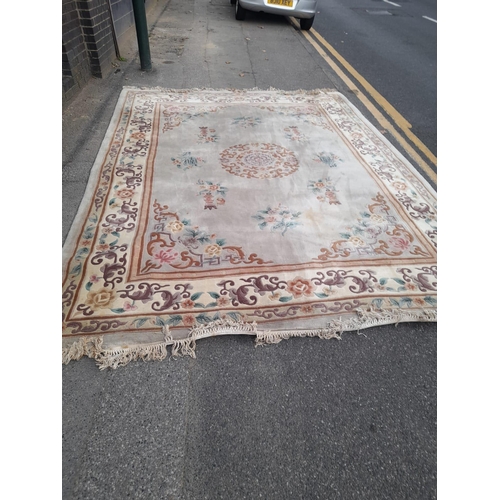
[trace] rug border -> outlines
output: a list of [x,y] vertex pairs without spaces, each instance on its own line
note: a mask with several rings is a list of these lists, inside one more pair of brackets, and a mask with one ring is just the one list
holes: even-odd
[[101,164],[107,154],[111,138],[112,138],[120,115],[121,115],[124,101],[125,103],[127,91],[137,89],[134,87],[123,87],[115,104],[113,113],[106,131],[101,141],[98,152],[91,167],[85,190],[77,211],[72,222],[64,243],[62,250],[62,278],[64,283],[65,271],[76,246],[82,222],[86,217],[95,189],[99,182],[99,174]]

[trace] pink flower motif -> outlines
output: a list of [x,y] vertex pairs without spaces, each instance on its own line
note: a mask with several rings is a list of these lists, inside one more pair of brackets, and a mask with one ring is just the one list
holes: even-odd
[[196,319],[194,315],[188,314],[189,315],[185,315],[183,319],[183,324],[186,326],[192,326],[196,324]]
[[98,282],[101,278],[95,275],[91,275],[93,276],[90,276],[89,281],[92,283],[98,283]]
[[101,245],[97,245],[96,248],[97,251],[102,251],[102,252],[106,251],[110,248],[108,244],[99,244]]
[[127,199],[132,198],[132,197],[134,194],[134,189],[132,188],[124,188],[117,191],[116,194],[120,199]]
[[123,306],[123,309],[126,311],[132,311],[137,309],[137,306],[130,302],[125,302]]
[[276,221],[276,217],[272,216],[267,216],[269,217],[266,217],[265,221],[268,223],[272,223]]
[[170,250],[160,250],[159,252],[154,255],[154,258],[161,263],[170,263],[174,261],[177,257],[179,253],[173,252]]
[[195,302],[190,299],[187,299],[181,302],[181,307],[185,309],[191,309],[195,306]]
[[394,183],[392,184],[395,189],[402,191],[406,190],[407,187],[405,183],[397,181],[396,182],[392,182]]
[[225,297],[219,297],[217,300],[217,305],[222,307],[227,306],[230,302],[229,298]]
[[302,296],[311,296],[316,288],[316,286],[309,280],[300,277],[296,277],[295,279],[287,282],[287,291],[291,293],[294,298],[298,298]]
[[132,136],[129,137],[136,139],[141,139],[145,138],[145,134],[141,132],[136,132],[130,135]]
[[402,250],[405,250],[409,248],[410,244],[411,243],[407,240],[403,238],[393,238],[392,237],[391,242],[393,246]]
[[217,200],[216,200],[218,205],[223,205],[225,204],[225,200],[222,198],[217,198]]

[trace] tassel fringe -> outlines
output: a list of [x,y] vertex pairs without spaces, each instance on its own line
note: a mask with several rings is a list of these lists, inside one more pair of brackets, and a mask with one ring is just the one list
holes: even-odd
[[236,334],[254,335],[256,346],[279,343],[283,340],[295,337],[318,337],[322,339],[342,339],[342,334],[347,331],[356,331],[361,334],[358,330],[388,324],[393,324],[397,325],[401,322],[437,322],[437,312],[426,310],[417,311],[364,309],[357,311],[357,316],[344,319],[337,319],[327,324],[326,328],[307,330],[293,330],[287,331],[277,330],[257,331],[257,322],[249,323],[227,320],[218,320],[206,325],[193,327],[185,339],[173,339],[168,326],[162,328],[164,340],[159,342],[128,347],[103,348],[103,337],[83,337],[62,350],[62,364],[67,364],[72,360],[78,360],[85,356],[95,359],[100,370],[113,369],[126,365],[132,361],[161,361],[168,357],[167,346],[171,345],[171,357],[188,356],[195,358],[196,341],[203,338],[219,335]]
[[417,312],[398,309],[392,310],[377,310],[369,308],[357,311],[357,316],[344,320],[340,318],[329,323],[326,328],[314,330],[278,331],[264,331],[256,333],[256,346],[268,344],[275,344],[287,339],[294,337],[318,337],[322,339],[330,339],[334,338],[340,341],[342,333],[349,331],[358,331],[358,334],[365,335],[358,330],[388,324],[395,324],[396,326],[401,322],[414,322],[419,321],[430,322],[437,321],[437,315],[436,311],[421,310]]
[[102,350],[103,336],[99,337],[83,337],[66,348],[63,348],[62,353],[62,364],[68,364],[72,360],[80,360],[84,355],[90,358],[96,358],[97,356]]

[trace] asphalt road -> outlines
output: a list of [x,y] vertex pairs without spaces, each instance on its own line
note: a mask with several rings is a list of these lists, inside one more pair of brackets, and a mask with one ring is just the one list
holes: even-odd
[[320,0],[317,14],[313,27],[319,33],[385,98],[409,121],[416,136],[436,155],[437,151],[437,22],[437,0]]

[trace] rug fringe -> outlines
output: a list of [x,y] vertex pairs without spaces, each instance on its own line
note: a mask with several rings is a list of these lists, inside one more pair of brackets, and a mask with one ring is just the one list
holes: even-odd
[[132,361],[161,361],[168,357],[168,353],[167,346],[173,342],[168,325],[162,326],[162,332],[164,336],[164,341],[130,347],[121,347],[110,349],[103,349],[96,357],[96,362],[100,370],[104,370],[108,368],[113,369],[126,365]]
[[227,319],[216,320],[208,324],[192,327],[187,338],[174,340],[167,324],[161,329],[165,339],[160,342],[132,346],[103,349],[103,337],[83,337],[62,350],[62,364],[67,364],[72,360],[78,360],[85,356],[95,359],[100,370],[113,369],[126,365],[132,361],[161,361],[168,357],[167,347],[171,345],[171,357],[189,356],[195,358],[196,341],[203,338],[224,334],[244,334],[256,336],[255,345],[277,344],[283,340],[296,337],[318,337],[322,339],[333,339],[342,340],[342,334],[347,331],[358,331],[367,328],[387,324],[393,324],[397,325],[401,322],[416,322],[421,321],[430,322],[437,321],[437,312],[433,310],[405,311],[400,309],[388,310],[365,309],[356,311],[357,315],[346,319],[339,318],[329,322],[325,328],[306,330],[276,330],[258,331],[256,322],[249,323]]
[[258,332],[256,337],[255,344],[257,346],[269,344],[275,344],[280,342],[283,340],[295,337],[318,337],[324,339],[330,339],[334,338],[341,340],[340,333],[334,329],[324,328],[325,329],[292,331],[268,331]]
[[109,350],[104,350],[96,357],[96,362],[100,370],[103,370],[108,368],[115,369],[121,366],[125,366],[132,361],[136,361],[140,360],[145,361],[162,361],[168,356],[167,345],[164,341],[159,343],[143,346],[139,346],[128,348],[120,348]]
[[358,317],[361,322],[363,328],[385,324],[393,324],[397,325],[401,322],[415,322],[419,321],[428,322],[432,322],[437,321],[437,310],[432,310],[422,309],[417,311],[398,309],[379,310],[371,308],[361,309],[357,311]]
[[73,360],[78,360],[85,356],[95,359],[102,350],[103,336],[98,337],[82,337],[69,346],[62,349],[62,363],[67,364]]
[[192,328],[187,339],[173,341],[172,354],[174,357],[187,355],[196,358],[195,350],[196,346],[196,340],[221,334],[257,334],[257,322],[247,323],[240,321],[236,321],[228,319],[218,319],[206,325],[197,326]]
[[437,312],[428,310],[412,311],[406,311],[398,309],[384,310],[377,310],[370,308],[356,311],[358,316],[343,320],[342,318],[329,322],[326,328],[311,330],[279,331],[265,331],[257,332],[255,342],[256,346],[279,343],[283,340],[295,337],[318,337],[322,339],[333,339],[342,340],[341,334],[347,331],[357,331],[361,334],[358,330],[388,324],[395,324],[396,326],[401,322],[412,322],[423,321],[428,322],[437,321]]
[[341,341],[341,333],[345,330],[342,324],[342,320],[339,320],[334,323],[329,323],[326,328],[307,330],[277,331],[262,331],[256,333],[255,345],[258,346],[268,344],[275,344],[287,339],[297,337],[318,337],[322,339],[330,339],[334,338]]

